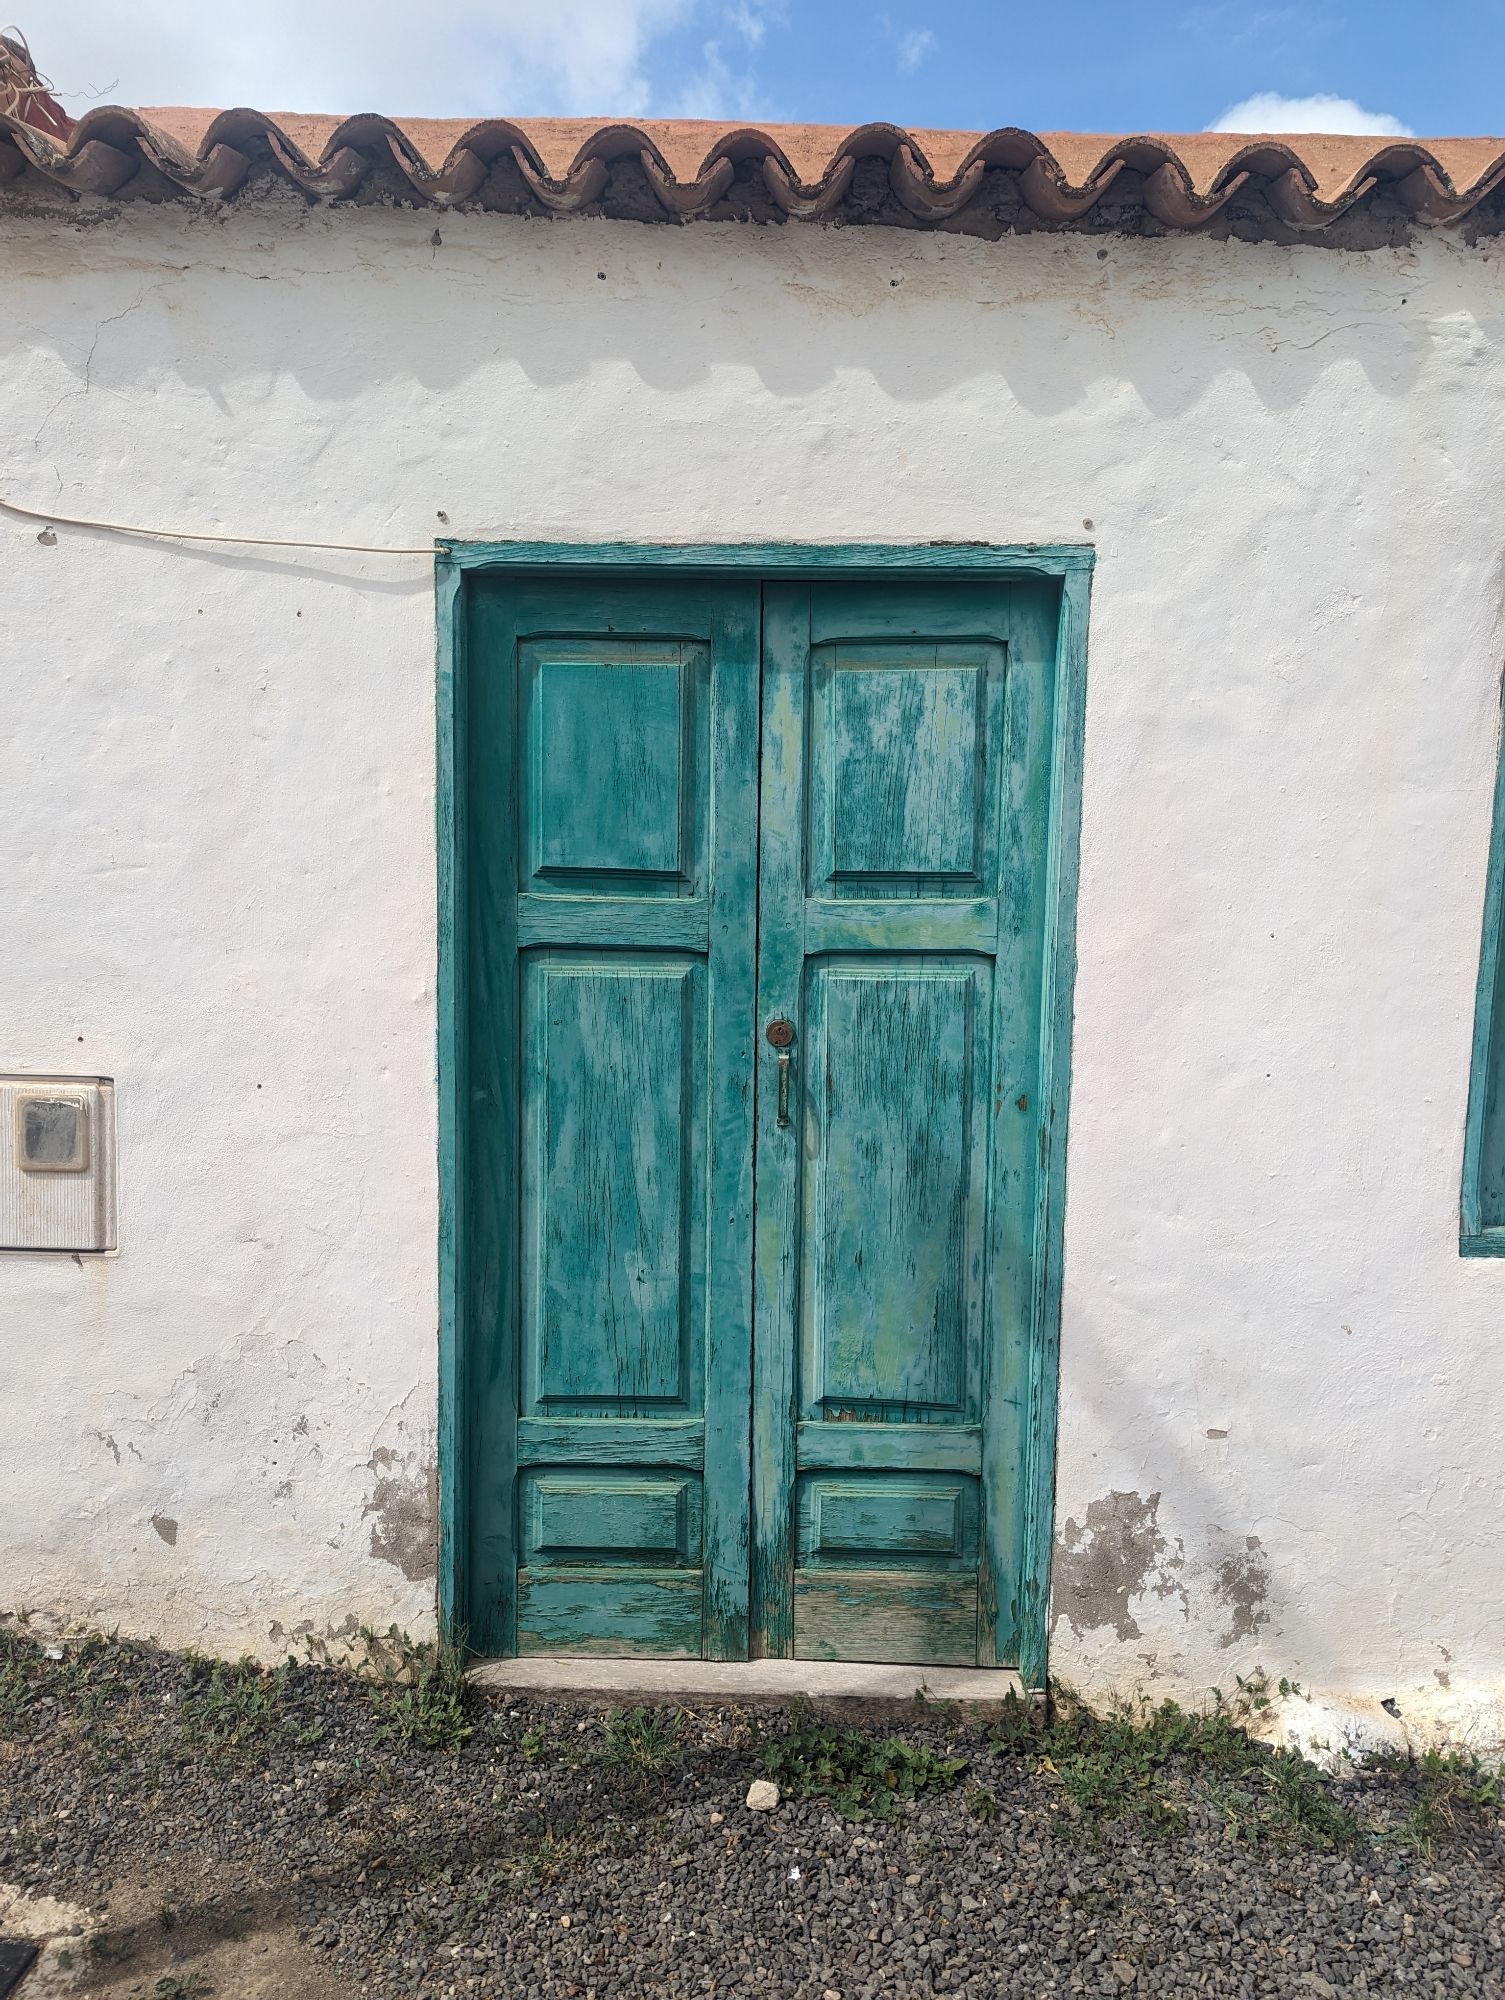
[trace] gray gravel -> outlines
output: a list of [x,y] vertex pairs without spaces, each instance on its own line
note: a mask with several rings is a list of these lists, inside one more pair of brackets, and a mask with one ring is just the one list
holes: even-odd
[[1331,1852],[1250,1840],[1216,1784],[1172,1779],[1186,1828],[1158,1834],[1140,1815],[1101,1819],[1075,1809],[1042,1759],[990,1748],[985,1719],[926,1706],[899,1708],[864,1728],[968,1763],[965,1775],[875,1818],[844,1820],[824,1800],[784,1797],[776,1812],[754,1815],[742,1802],[787,1714],[704,1705],[683,1716],[662,1771],[614,1757],[599,1703],[465,1697],[466,1738],[456,1750],[405,1742],[393,1704],[347,1675],[301,1667],[264,1689],[256,1714],[204,1709],[208,1665],[139,1646],[106,1646],[51,1662],[28,1642],[0,1634],[0,1881],[107,1911],[121,1881],[158,1880],[186,1922],[292,1923],[329,1969],[325,1988],[380,1995],[790,1996],[821,2000],[933,1995],[1505,1995],[1505,1844],[1498,1812],[1461,1813],[1426,1855],[1403,1829],[1419,1795],[1415,1776],[1377,1773],[1341,1787],[1361,1822],[1356,1842]]

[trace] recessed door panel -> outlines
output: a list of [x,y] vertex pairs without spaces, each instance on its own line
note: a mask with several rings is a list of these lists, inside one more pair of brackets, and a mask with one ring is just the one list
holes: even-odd
[[801,1230],[802,1414],[828,1420],[933,1421],[975,1414],[980,1383],[981,1283],[987,1171],[984,1104],[988,1067],[988,966],[886,954],[812,961],[807,982],[804,1116],[808,1141]]
[[636,1564],[698,1569],[701,1552],[701,1496],[699,1480],[689,1475],[583,1468],[573,1472],[525,1473],[523,1497],[524,1549],[530,1563]]
[[988,732],[989,648],[956,643],[921,646],[911,639],[885,644],[829,645],[811,650],[810,773],[812,893],[842,896],[944,895],[974,893],[988,863],[984,801],[990,775],[983,764]]
[[977,1481],[939,1474],[835,1472],[802,1474],[798,1494],[798,1552],[801,1567],[910,1567],[920,1564],[948,1569],[973,1568],[977,1555]]
[[522,720],[521,852],[524,888],[536,893],[658,895],[691,893],[698,869],[708,795],[706,763],[708,648],[693,641],[565,637],[526,640],[519,649]]
[[698,1408],[700,1347],[696,1334],[704,1319],[704,1219],[706,1206],[704,968],[697,959],[595,953],[530,955],[523,963],[524,1058],[522,1092],[524,1412],[639,1416]]

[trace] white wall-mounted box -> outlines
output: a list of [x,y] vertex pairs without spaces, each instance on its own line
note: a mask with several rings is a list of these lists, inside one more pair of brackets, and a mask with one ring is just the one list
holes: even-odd
[[0,1249],[100,1253],[116,1249],[116,1198],[114,1089],[110,1078],[0,1075]]

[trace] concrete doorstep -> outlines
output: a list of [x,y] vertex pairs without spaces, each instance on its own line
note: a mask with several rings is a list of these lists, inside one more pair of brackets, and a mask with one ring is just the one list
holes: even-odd
[[1012,1670],[777,1659],[741,1662],[580,1656],[529,1656],[488,1661],[471,1670],[470,1681],[483,1688],[501,1692],[598,1694],[635,1699],[709,1698],[730,1701],[911,1701],[921,1696],[929,1699],[1000,1703],[1011,1693],[1021,1698],[1026,1694],[1020,1675]]

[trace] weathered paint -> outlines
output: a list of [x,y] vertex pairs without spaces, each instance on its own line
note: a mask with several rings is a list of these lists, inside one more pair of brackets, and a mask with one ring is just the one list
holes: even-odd
[[1502,934],[1505,929],[1505,758],[1503,754],[1497,771],[1480,944],[1460,1201],[1460,1251],[1467,1256],[1505,1256],[1505,997],[1500,990],[1505,968]]
[[[825,548],[801,561],[830,582],[784,582],[803,552],[772,549],[773,582],[752,547],[696,551],[666,576],[666,550],[644,548],[634,568],[580,549],[452,551],[471,574],[462,673],[442,665],[440,694],[464,719],[470,754],[444,793],[466,792],[470,834],[460,856],[471,1051],[513,1051],[512,1076],[492,1089],[492,1055],[440,1084],[464,1137],[441,1153],[445,1206],[465,1216],[463,1261],[446,1233],[441,1298],[458,1302],[442,1399],[467,1415],[468,1555],[445,1595],[474,1644],[607,1650],[617,1640],[677,1654],[869,1656],[990,1664],[1044,1656],[1044,1623],[1024,1589],[1023,1488],[1049,1482],[1054,1439],[1028,1420],[1032,1347],[1053,1376],[1059,1299],[1037,1283],[1037,1246],[1060,1239],[1037,1166],[1052,1108],[1041,1059],[1051,766],[1080,761],[1080,739],[1056,734],[1063,576],[1087,569],[1087,552],[973,551],[973,576],[928,577],[915,550]],[[789,1283],[753,1288],[747,1247],[755,1178],[764,1235]],[[507,1372],[497,1328],[519,1316],[510,1404],[476,1389]],[[952,1521],[943,1549],[918,1530],[927,1509]],[[761,1496],[750,1563],[749,1486]],[[673,1496],[675,1535],[653,1528]],[[542,1532],[542,1508],[576,1532]],[[846,1438],[862,1433],[859,1479]]]
[[[919,1645],[936,1662],[1037,1665],[1045,1630],[1028,1603],[1023,1489],[1050,1482],[1054,1437],[1031,1418],[1031,1371],[1054,1378],[1057,1299],[1046,1290],[1047,1241],[1061,1228],[1040,1169],[1049,1104],[1041,1047],[1052,764],[1079,763],[1079,740],[1055,733],[1063,593],[1059,582],[1029,577],[1027,552],[975,553],[977,573],[941,584],[896,578],[893,558],[870,552],[875,574],[862,581],[766,588],[758,1008],[796,1022],[797,1117],[784,1129],[770,1091],[759,1095],[754,1429],[754,1632],[760,1652],[859,1658],[879,1640],[885,1591],[891,1617],[884,1646]],[[863,1593],[821,1573],[845,1560],[790,1527],[790,1504],[809,1513],[848,1476],[840,1434],[849,1422],[864,1427],[868,1471],[932,1472],[935,1435],[953,1426],[970,1433],[953,1492],[971,1527],[947,1562],[965,1577],[935,1577],[933,1561],[869,1542]],[[910,1617],[941,1590],[946,1616]],[[1038,558],[1076,573],[1082,558]]]
[[[1054,1667],[1089,1690],[1147,1680],[1191,1694],[1261,1660],[1307,1685],[1397,1697],[1427,1687],[1485,1728],[1505,1660],[1496,1550],[1505,1498],[1501,1265],[1457,1255],[1463,1132],[1497,749],[1505,467],[1505,267],[1439,238],[1343,257],[1233,242],[1022,238],[995,245],[892,231],[657,230],[451,217],[437,249],[422,217],[375,209],[341,216],[257,214],[4,225],[2,492],[72,513],[339,542],[717,541],[1095,544],[1062,1305],[1061,1529],[1113,1493],[1153,1496],[1180,1590],[1128,1587],[1125,1610],[1055,1622]],[[28,1449],[0,1463],[0,1570],[12,1599],[200,1643],[273,1652],[296,1627],[426,1622],[433,1590],[371,1553],[374,1452],[437,1457],[433,563],[150,543],[5,521],[7,631],[0,851],[8,898],[0,987],[3,1065],[118,1079],[122,1247],[117,1259],[0,1262],[0,1395]],[[1235,1640],[1219,1568],[1257,1536],[1269,1622]],[[1042,1554],[1050,1495],[1029,1499]]]
[[[457,1619],[484,1649],[554,1652],[572,1644],[736,1658],[746,1652],[750,1329],[752,948],[755,929],[758,592],[756,584],[614,577],[608,586],[535,574],[477,572],[463,606],[466,666],[455,702],[465,719],[468,838],[462,857],[470,1064],[451,1084],[463,1106],[453,1171],[468,1249],[455,1284],[457,1360],[445,1391],[467,1415],[465,1575],[452,1594]],[[672,1547],[657,1536],[666,1462],[681,1466]],[[576,1498],[563,1512],[548,1496],[566,1489]]]

